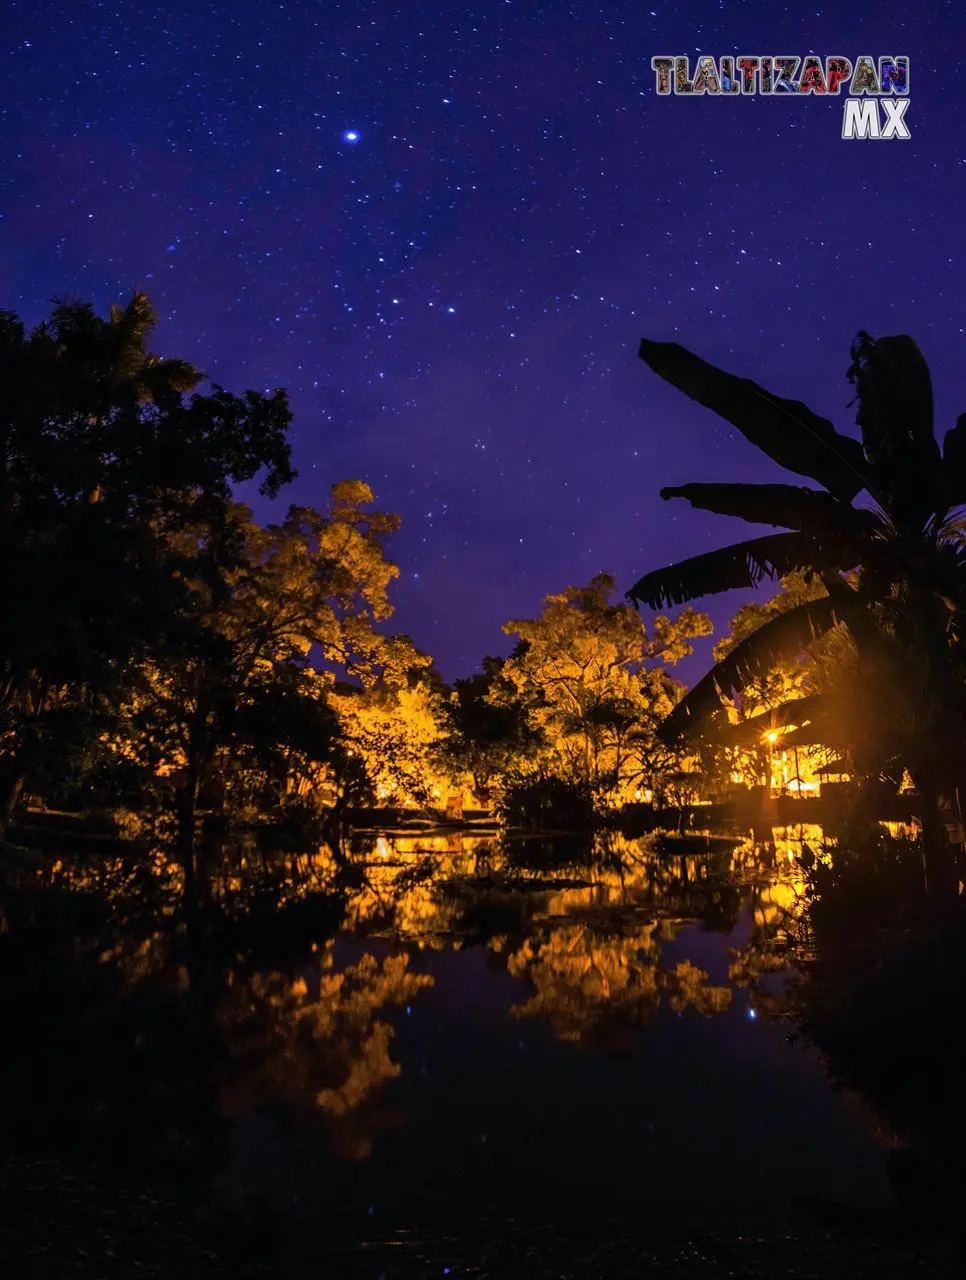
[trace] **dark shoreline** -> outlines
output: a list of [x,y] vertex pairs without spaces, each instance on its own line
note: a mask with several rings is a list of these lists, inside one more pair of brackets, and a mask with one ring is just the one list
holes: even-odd
[[792,1204],[785,1213],[747,1209],[730,1216],[693,1207],[689,1216],[652,1208],[660,1227],[615,1218],[594,1224],[570,1217],[567,1225],[531,1218],[479,1218],[459,1224],[414,1224],[352,1240],[325,1237],[324,1231],[283,1227],[258,1205],[247,1216],[205,1222],[174,1191],[125,1179],[118,1170],[9,1156],[0,1160],[0,1249],[9,1274],[29,1280],[120,1280],[136,1277],[171,1280],[224,1276],[294,1278],[314,1274],[348,1280],[407,1280],[438,1275],[516,1280],[629,1280],[641,1277],[742,1277],[746,1280],[806,1280],[858,1276],[891,1280],[916,1274],[939,1277],[962,1275],[961,1243],[934,1237],[914,1219],[896,1210],[857,1210],[841,1228],[830,1227]]

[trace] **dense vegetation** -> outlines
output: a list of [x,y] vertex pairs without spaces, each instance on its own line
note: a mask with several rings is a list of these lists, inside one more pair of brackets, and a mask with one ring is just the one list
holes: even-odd
[[606,576],[547,599],[542,617],[506,624],[519,641],[510,660],[484,659],[482,673],[449,688],[406,637],[389,634],[390,587],[399,574],[386,549],[399,518],[373,509],[373,492],[360,480],[336,483],[326,512],[292,505],[276,522],[260,525],[233,494],[240,482],[256,481],[263,498],[276,499],[292,481],[286,395],[198,389],[203,375],[184,360],[160,360],[148,347],[156,317],[141,294],[104,320],[87,304],[61,304],[33,332],[5,314],[0,339],[3,471],[0,475],[0,554],[9,606],[0,638],[0,832],[29,804],[110,816],[117,831],[172,853],[181,869],[189,902],[206,896],[205,830],[257,832],[308,847],[339,830],[347,808],[363,805],[443,807],[449,797],[474,791],[480,806],[498,802],[515,784],[551,777],[582,794],[593,811],[615,806],[675,769],[675,754],[659,747],[655,732],[678,692],[668,671],[711,626],[689,609],[675,621],[658,617],[649,632],[629,605],[612,603],[616,584]]
[[[665,1015],[725,1023],[740,999],[749,1017],[793,1020],[827,1051],[832,1068],[891,1118],[898,1140],[923,1146],[941,1169],[919,1183],[900,1165],[896,1185],[912,1206],[955,1165],[962,1138],[943,1101],[962,1068],[960,1025],[963,713],[963,419],[935,446],[927,368],[911,340],[857,338],[850,375],[858,390],[861,443],[814,416],[673,346],[643,343],[642,356],[658,373],[731,422],[773,459],[823,487],[689,484],[662,494],[782,530],[645,575],[624,600],[609,573],[547,595],[537,616],[506,621],[513,650],[450,686],[409,637],[392,633],[395,515],[381,511],[364,480],[335,483],[324,511],[283,502],[293,480],[286,395],[206,387],[200,370],[150,353],[155,316],[141,294],[103,319],[88,304],[60,304],[31,332],[12,315],[0,316],[0,557],[7,605],[0,630],[0,953],[3,1022],[21,1034],[10,1093],[23,1103],[5,1135],[10,1149],[100,1149],[117,1169],[164,1167],[191,1190],[227,1161],[228,1131],[245,1117],[279,1111],[321,1124],[339,1157],[361,1162],[395,1121],[382,1099],[403,1068],[393,1049],[396,1016],[427,1000],[442,974],[423,957],[480,947],[491,970],[512,982],[514,1024],[545,1023],[555,1040],[617,1057]],[[673,670],[713,628],[694,600],[774,579],[775,595],[746,600],[714,647],[715,668],[688,691]],[[426,1186],[426,1197],[492,1205],[501,1225],[532,1200],[481,1159],[470,1185]],[[850,780],[824,827],[779,833],[774,802],[814,797],[830,776]],[[684,818],[715,802],[748,820],[751,836],[689,832]],[[403,809],[452,820],[447,834],[410,840],[398,830]],[[902,794],[918,823],[883,829],[884,803]],[[331,1227],[341,1204],[372,1193],[337,1178],[327,1202]],[[247,1266],[257,1218],[249,1204],[233,1247]],[[120,1215],[159,1241],[166,1232],[128,1202]],[[263,521],[236,498],[240,484],[256,485]],[[454,829],[466,809],[489,816],[473,835]],[[696,922],[696,961],[676,947]],[[653,829],[630,839],[629,820]],[[448,1045],[459,1070],[459,1034]]]
[[795,732],[806,741],[778,782],[803,794],[832,756],[858,782],[917,787],[932,881],[948,895],[957,879],[947,834],[958,814],[965,671],[962,664],[963,538],[956,505],[963,496],[962,418],[939,451],[933,438],[929,374],[912,340],[857,338],[849,375],[858,391],[861,444],[796,404],[711,367],[677,346],[644,342],[641,356],[662,376],[726,418],[775,460],[820,482],[823,490],[781,485],[686,485],[661,495],[787,529],[647,575],[629,596],[656,609],[770,577],[782,579],[773,601],[745,604],[715,650],[716,668],[688,692],[670,672],[712,624],[692,608],[645,623],[606,573],[546,597],[540,616],[505,624],[517,643],[508,659],[483,657],[479,673],[446,686],[427,655],[388,628],[397,569],[387,550],[399,518],[374,509],[373,493],[361,479],[334,484],[327,511],[291,505],[276,521],[260,525],[234,495],[237,484],[254,481],[265,500],[278,499],[292,480],[286,396],[208,388],[193,365],[149,351],[155,316],[144,294],[104,319],[85,303],[60,304],[32,332],[7,313],[0,327],[0,446],[0,553],[8,605],[0,638],[0,834],[30,805],[94,814],[176,860],[188,903],[205,901],[209,834],[258,833],[264,847],[308,847],[339,838],[347,812],[358,807],[495,808],[516,824],[591,825],[630,802],[677,804],[775,780],[775,749],[787,759]]

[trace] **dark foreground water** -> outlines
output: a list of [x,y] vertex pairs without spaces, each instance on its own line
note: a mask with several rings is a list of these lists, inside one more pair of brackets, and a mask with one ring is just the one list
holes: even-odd
[[[176,952],[163,931],[132,920],[114,947],[92,949],[81,914],[68,916],[76,937],[69,951],[0,952],[50,971],[7,970],[8,1093],[18,1113],[6,1135],[18,1153],[103,1165],[124,1177],[190,1188],[190,1216],[199,1221],[263,1222],[274,1266],[298,1272],[314,1254],[335,1275],[455,1274],[630,1274],[628,1257],[692,1274],[843,1274],[855,1257],[822,1271],[827,1238],[801,1206],[803,1196],[891,1213],[885,1153],[896,1137],[866,1103],[833,1087],[820,1056],[795,1030],[797,968],[808,950],[802,922],[801,836],[817,846],[818,831],[775,830],[770,840],[716,841],[683,855],[610,836],[589,856],[556,841],[495,843],[478,837],[374,838],[355,848],[348,870],[325,855],[302,861],[275,890],[282,907],[199,962]],[[619,1246],[627,1259],[600,1261]]]

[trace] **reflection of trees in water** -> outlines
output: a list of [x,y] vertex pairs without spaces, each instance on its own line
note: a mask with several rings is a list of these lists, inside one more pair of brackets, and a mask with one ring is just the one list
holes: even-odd
[[962,1081],[966,1066],[966,1015],[962,995],[966,982],[966,939],[962,914],[938,920],[922,892],[921,853],[906,824],[880,824],[863,835],[844,840],[831,858],[817,863],[809,875],[809,926],[814,955],[797,995],[795,1012],[807,1036],[825,1053],[832,1076],[862,1098],[859,1114],[875,1116],[875,1124],[959,1167],[966,1134],[966,1115],[962,1107]]
[[732,984],[749,988],[753,1007],[761,1013],[795,1023],[809,1043],[821,1051],[827,1071],[874,1140],[883,1147],[912,1147],[889,1156],[888,1175],[895,1199],[910,1214],[905,1227],[920,1226],[932,1240],[958,1228],[966,1185],[961,1156],[966,1134],[961,1087],[966,1064],[966,1020],[962,998],[966,977],[966,939],[961,918],[938,923],[923,894],[919,851],[906,824],[880,823],[831,841],[817,828],[774,829],[766,847],[754,839],[735,850],[731,871],[743,884],[752,929],[747,945],[735,951],[729,974]]
[[[593,908],[614,911],[642,911],[682,918],[697,918],[713,928],[732,929],[740,907],[740,895],[725,854],[655,854],[648,839],[630,840],[616,833],[606,833],[591,850],[581,849],[575,859],[571,845],[524,841],[498,842],[490,838],[379,838],[368,852],[356,852],[351,862],[357,877],[349,889],[345,927],[365,934],[392,937],[438,948],[469,938],[481,940],[511,932],[511,917],[521,929],[531,922]],[[493,926],[488,933],[484,923],[491,915]]]
[[[708,1016],[728,1009],[739,987],[760,1015],[797,1020],[880,1138],[910,1140],[953,1165],[966,1130],[959,1105],[966,1038],[961,1010],[966,950],[959,934],[926,936],[909,916],[883,918],[879,909],[908,871],[907,843],[879,833],[877,850],[828,849],[818,828],[773,829],[703,854],[669,839],[658,853],[654,841],[606,833],[591,849],[520,841],[507,845],[477,835],[375,837],[350,849],[254,860],[245,849],[225,858],[215,886],[218,928],[198,952],[170,924],[179,871],[163,860],[68,857],[24,872],[33,894],[3,903],[9,929],[2,942],[4,1026],[22,1029],[14,1092],[24,1116],[42,1117],[49,1133],[75,1133],[81,1145],[120,1148],[149,1163],[161,1153],[187,1175],[224,1160],[227,1126],[252,1112],[274,1112],[320,1125],[340,1154],[362,1159],[394,1117],[387,1088],[407,1067],[393,1053],[392,1020],[398,1010],[429,991],[433,979],[411,971],[418,950],[486,946],[490,963],[525,985],[508,1015],[547,1024],[557,1039],[608,1052],[625,1051],[662,1010]],[[716,985],[690,957],[661,965],[663,944],[677,940],[675,959],[687,955],[684,928],[728,932],[739,924],[726,984]],[[379,952],[341,963],[329,938],[336,930],[382,939]]]
[[743,946],[733,949],[728,976],[734,985],[748,990],[752,1007],[757,1012],[780,1018],[790,1017],[789,989],[797,980],[797,964],[807,949],[807,933],[805,925],[805,882],[800,863],[803,852],[821,846],[822,830],[816,825],[800,824],[793,827],[773,827],[765,841],[754,836],[737,847],[731,857],[731,873],[741,886],[745,909],[751,925],[750,937]]
[[673,1012],[681,1012],[690,1005],[706,1016],[727,1009],[731,994],[730,988],[709,986],[707,973],[684,961],[671,970],[659,968],[660,943],[655,935],[656,921],[625,933],[606,936],[584,922],[547,928],[507,957],[507,969],[513,976],[526,979],[536,990],[528,1001],[510,1009],[514,1017],[547,1019],[558,1039],[614,1050],[629,1049],[632,1029],[651,1021],[659,1012],[663,992]]
[[634,840],[608,831],[590,848],[541,840],[501,843],[470,836],[459,839],[381,838],[362,858],[366,872],[349,896],[347,919],[354,928],[437,948],[483,940],[511,974],[532,984],[533,996],[512,1008],[515,1017],[547,1019],[558,1038],[612,1049],[626,1047],[634,1029],[652,1020],[664,1004],[676,1013],[692,1007],[704,1016],[727,1009],[732,988],[710,984],[707,973],[688,961],[663,969],[659,963],[661,940],[675,937],[682,925],[696,920],[706,929],[730,932],[744,907],[752,923],[752,936],[736,957],[730,980],[737,985],[765,986],[764,978],[788,966],[786,932],[797,913],[801,881],[791,836],[820,837],[820,833],[775,832],[767,843],[748,840],[711,854],[654,852],[654,838]]
[[[141,1081],[133,1109],[167,1088],[167,1112],[177,1120],[180,1094],[196,1091],[188,1129],[203,1106],[228,1123],[252,1112],[275,1109],[322,1123],[340,1152],[357,1157],[367,1154],[377,1133],[394,1119],[385,1108],[386,1087],[403,1068],[392,1056],[391,1013],[430,988],[432,978],[412,972],[407,952],[484,945],[492,963],[531,987],[509,1012],[516,1018],[545,1020],[559,1039],[620,1051],[662,1008],[707,1016],[727,1009],[735,984],[767,989],[773,973],[785,966],[800,886],[794,848],[779,832],[764,844],[751,840],[707,853],[655,851],[653,839],[632,840],[608,831],[589,848],[464,835],[374,837],[337,852],[323,846],[310,854],[275,856],[267,863],[242,847],[224,856],[215,887],[218,927],[199,954],[166,925],[168,904],[177,899],[176,870],[162,863],[135,871],[104,859],[95,867],[65,860],[55,873],[58,889],[77,903],[93,898],[108,904],[109,938],[92,926],[87,956],[98,971],[99,987],[124,1006],[123,1035],[145,1046],[136,1054]],[[661,947],[689,924],[728,933],[745,910],[752,936],[735,956],[728,986],[711,984],[707,973],[687,959],[661,966]],[[390,955],[339,965],[330,937],[335,930],[388,942]],[[159,1002],[167,1009],[162,1037],[156,1031]]]
[[[327,859],[278,859],[268,873],[247,877],[239,859],[225,876],[242,879],[239,891],[220,885],[233,905],[194,940],[166,925],[165,867],[158,867],[153,887],[122,860],[65,856],[45,872],[42,893],[19,899],[0,953],[2,1010],[8,1029],[34,1026],[38,1004],[49,1011],[41,1036],[33,1036],[40,1067],[24,1071],[18,1094],[28,1111],[33,1097],[47,1128],[86,1147],[92,1138],[149,1162],[159,1156],[185,1170],[219,1159],[226,1123],[263,1109],[321,1120],[339,1151],[357,1158],[368,1153],[375,1134],[393,1119],[383,1107],[384,1086],[401,1072],[393,1056],[389,1013],[432,985],[432,977],[411,973],[407,954],[365,955],[348,965],[336,963],[333,942],[311,943],[337,922],[338,893],[323,894],[332,871]],[[52,1064],[72,1063],[65,1081]],[[30,1062],[28,1052],[18,1055],[17,1064]]]
[[751,838],[707,854],[658,852],[655,837],[631,840],[616,832],[602,833],[590,846],[545,839],[498,842],[489,837],[381,838],[357,858],[365,872],[349,894],[347,921],[352,928],[436,948],[483,941],[512,975],[533,984],[533,996],[512,1009],[513,1016],[548,1020],[558,1038],[612,1048],[625,1046],[633,1029],[653,1020],[663,1003],[676,1012],[692,1007],[705,1016],[728,1008],[732,988],[710,984],[707,973],[686,961],[670,969],[659,966],[661,940],[674,937],[684,923],[697,922],[706,929],[730,933],[744,908],[752,927],[750,939],[735,954],[730,975],[732,984],[751,987],[756,1007],[779,1008],[772,976],[787,968],[798,919],[802,881],[797,859],[805,841],[821,842],[820,830],[774,830],[766,840]]
[[440,949],[448,944],[458,932],[460,903],[447,897],[441,888],[449,880],[464,880],[480,874],[486,863],[488,847],[484,841],[435,838],[379,837],[370,852],[353,855],[351,867],[359,873],[349,892],[343,926],[344,930],[369,936],[381,936],[412,941],[420,947]]
[[393,1027],[379,1015],[391,1007],[404,1006],[434,981],[430,976],[409,972],[407,955],[397,954],[380,960],[369,953],[345,969],[336,969],[331,941],[319,952],[313,966],[294,980],[280,973],[257,972],[238,981],[232,973],[215,1015],[227,1053],[217,1072],[219,1112],[233,1119],[268,1108],[282,1107],[294,1115],[323,1115],[339,1151],[359,1159],[370,1152],[375,1132],[390,1119],[380,1105],[381,1088],[402,1070],[389,1054]]

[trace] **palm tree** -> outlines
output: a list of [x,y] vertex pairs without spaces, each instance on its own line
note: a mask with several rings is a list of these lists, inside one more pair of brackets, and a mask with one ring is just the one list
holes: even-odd
[[904,761],[924,800],[924,853],[931,856],[933,885],[951,878],[952,859],[937,853],[936,814],[941,795],[966,799],[966,762],[960,759],[966,727],[966,667],[964,651],[966,600],[966,545],[955,509],[966,502],[966,413],[946,432],[941,452],[934,435],[932,387],[928,366],[914,341],[905,335],[875,339],[863,331],[853,340],[848,378],[855,388],[861,441],[844,435],[800,402],[779,398],[753,382],[721,371],[675,343],[641,342],[640,356],[657,375],[729,422],[776,463],[821,485],[695,483],[660,490],[662,498],[684,497],[693,507],[782,529],[645,574],[627,593],[633,602],[657,609],[799,571],[824,583],[827,594],[778,615],[743,640],[688,693],[661,726],[666,742],[696,730],[720,704],[721,694],[740,693],[743,684],[779,661],[800,654],[813,639],[837,626],[846,628],[862,661],[897,681],[914,671],[923,711],[916,734],[903,736]]
[[166,394],[194,391],[204,375],[189,362],[175,358],[164,358],[148,351],[148,343],[157,324],[157,316],[146,294],[138,290],[126,307],[111,304],[109,319],[99,318],[90,302],[56,301],[49,320],[39,325],[34,337],[46,350],[45,354],[61,367],[73,394],[72,403],[85,402],[92,406],[101,399],[104,413],[125,397],[141,403],[163,399]]

